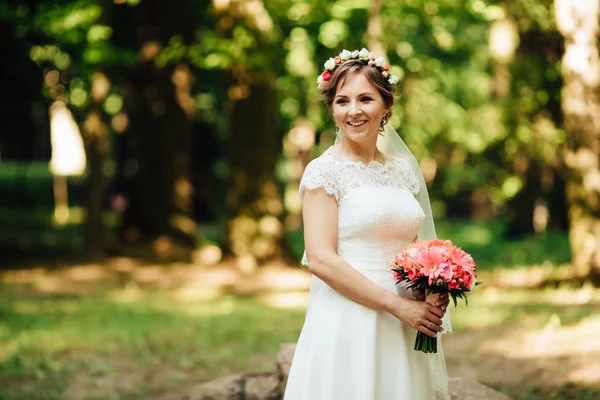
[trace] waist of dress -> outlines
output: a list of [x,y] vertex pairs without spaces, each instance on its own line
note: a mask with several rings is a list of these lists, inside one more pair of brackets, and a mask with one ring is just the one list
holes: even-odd
[[376,258],[369,258],[347,257],[342,256],[343,259],[355,269],[362,274],[373,281],[388,281],[395,280],[392,270],[394,266],[394,259]]
[[389,287],[391,283],[396,283],[400,287],[405,287],[404,283],[397,283],[392,268],[394,268],[394,258],[370,258],[350,257],[342,255],[340,256],[360,273],[369,279],[377,283]]
[[353,267],[358,270],[365,271],[386,271],[390,272],[394,266],[394,259],[392,258],[387,259],[383,258],[369,258],[349,257],[345,257],[342,255],[341,257]]

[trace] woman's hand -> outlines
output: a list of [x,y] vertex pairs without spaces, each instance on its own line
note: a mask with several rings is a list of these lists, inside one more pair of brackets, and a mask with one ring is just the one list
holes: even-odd
[[427,302],[409,299],[398,296],[396,300],[391,306],[389,312],[405,324],[431,337],[437,337],[437,333],[442,331],[442,318],[444,313],[441,309]]
[[426,297],[424,291],[417,289],[413,289],[413,296],[415,300],[422,301],[426,301],[429,303],[441,308],[444,314],[449,304],[449,297],[448,293],[438,294],[432,294]]

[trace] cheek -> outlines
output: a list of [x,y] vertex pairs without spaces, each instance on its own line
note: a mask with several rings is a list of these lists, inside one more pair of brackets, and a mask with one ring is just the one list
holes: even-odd
[[334,118],[334,119],[338,120],[340,119],[344,119],[346,114],[341,110],[339,108],[335,108],[332,110],[332,114]]
[[385,110],[381,107],[377,105],[373,105],[367,109],[365,109],[365,111],[370,117],[374,119],[378,119],[382,118],[385,114]]

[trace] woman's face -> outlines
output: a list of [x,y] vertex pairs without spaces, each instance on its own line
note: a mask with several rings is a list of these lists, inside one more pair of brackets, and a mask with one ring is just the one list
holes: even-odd
[[381,121],[388,111],[381,96],[377,90],[369,81],[364,73],[360,72],[346,79],[342,87],[341,80],[338,84],[332,106],[332,113],[337,126],[340,128],[344,136],[352,141],[361,142],[372,140],[376,140],[378,134]]

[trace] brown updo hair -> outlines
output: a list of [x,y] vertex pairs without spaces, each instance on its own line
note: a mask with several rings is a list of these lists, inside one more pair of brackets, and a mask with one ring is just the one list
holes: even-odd
[[322,99],[326,104],[331,114],[332,112],[332,107],[339,81],[343,85],[347,79],[360,72],[364,73],[369,82],[377,89],[383,100],[385,107],[390,109],[387,114],[383,116],[379,130],[383,132],[383,128],[388,121],[392,114],[391,109],[394,103],[394,96],[391,85],[388,83],[387,79],[383,77],[382,72],[378,67],[371,67],[365,62],[358,59],[350,59],[343,62],[335,68],[329,81],[322,83],[321,95]]

